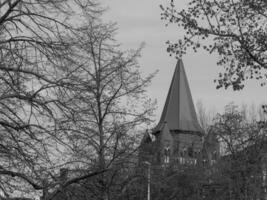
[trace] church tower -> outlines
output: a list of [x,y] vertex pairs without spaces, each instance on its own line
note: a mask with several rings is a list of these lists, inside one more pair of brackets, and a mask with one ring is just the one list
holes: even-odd
[[[196,164],[197,159],[200,155],[202,149],[203,131],[198,122],[197,117],[192,98],[188,82],[182,60],[179,59],[176,66],[163,110],[160,120],[156,127],[152,131],[151,133],[146,133],[141,145],[141,149],[144,149],[144,153],[148,156],[151,163],[166,164],[178,163],[183,164],[189,163],[190,164]],[[145,149],[147,148],[151,150],[148,153]]]

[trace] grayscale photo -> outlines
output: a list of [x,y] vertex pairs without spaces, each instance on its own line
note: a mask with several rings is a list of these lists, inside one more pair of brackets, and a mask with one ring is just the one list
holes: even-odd
[[0,0],[0,200],[267,200],[267,0]]

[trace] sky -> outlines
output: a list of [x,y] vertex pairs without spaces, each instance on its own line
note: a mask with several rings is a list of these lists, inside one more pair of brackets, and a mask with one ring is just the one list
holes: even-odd
[[[164,105],[175,67],[176,61],[174,57],[170,57],[166,50],[167,45],[165,43],[167,40],[176,41],[183,35],[183,31],[174,26],[166,27],[164,22],[160,20],[160,15],[161,11],[159,5],[166,5],[170,1],[162,0],[102,0],[103,6],[108,8],[103,17],[105,22],[116,22],[118,29],[116,39],[120,43],[123,50],[132,49],[137,49],[143,41],[146,45],[142,51],[142,55],[139,61],[142,73],[145,75],[153,72],[159,70],[148,89],[148,96],[152,99],[156,99],[158,104],[155,118],[159,119]],[[244,104],[254,104],[257,106],[267,101],[267,86],[260,88],[260,84],[252,81],[247,82],[245,88],[241,91],[223,90],[225,89],[216,90],[216,86],[213,80],[217,78],[218,73],[222,71],[222,67],[216,65],[216,55],[211,55],[205,52],[199,52],[197,53],[190,52],[182,58],[185,68],[194,103],[201,101],[208,111],[222,112],[226,104],[233,102],[239,105]],[[186,6],[186,0],[178,0],[176,4],[177,8],[181,9]]]

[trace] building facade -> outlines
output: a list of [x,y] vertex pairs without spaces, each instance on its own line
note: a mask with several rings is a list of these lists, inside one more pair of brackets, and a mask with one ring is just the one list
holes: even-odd
[[[164,164],[168,165],[177,164],[197,164],[200,160],[203,161],[203,156],[208,158],[207,149],[204,156],[203,153],[204,139],[204,132],[198,123],[197,116],[185,71],[182,60],[178,60],[173,76],[166,100],[159,123],[157,125],[154,129],[146,133],[141,143],[140,150],[140,156],[141,162],[147,160],[154,164]],[[213,149],[209,149],[208,153],[219,153],[218,145]]]

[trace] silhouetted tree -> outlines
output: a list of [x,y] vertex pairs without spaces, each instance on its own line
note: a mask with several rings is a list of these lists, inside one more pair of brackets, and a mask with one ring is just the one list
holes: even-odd
[[226,190],[224,199],[253,199],[262,197],[266,187],[264,171],[266,171],[266,128],[262,128],[257,122],[248,122],[244,116],[238,109],[238,107],[232,104],[229,104],[222,115],[218,115],[213,126],[213,130],[221,142],[222,155],[217,166],[217,173],[221,174],[222,178],[216,181]]
[[89,18],[86,25],[80,29],[76,37],[77,42],[75,48],[74,58],[80,67],[68,77],[68,81],[72,83],[72,89],[68,91],[60,91],[60,95],[64,104],[71,108],[73,117],[60,123],[61,128],[67,135],[68,140],[71,147],[73,156],[83,161],[85,166],[101,170],[110,168],[109,172],[104,174],[100,177],[93,181],[88,181],[85,185],[91,185],[94,189],[94,198],[101,199],[115,199],[119,194],[118,190],[128,177],[134,165],[137,161],[136,149],[140,140],[138,133],[138,127],[150,122],[154,106],[153,102],[145,96],[146,88],[155,74],[152,74],[143,78],[139,70],[139,65],[137,60],[140,55],[140,49],[127,52],[122,52],[114,39],[114,32],[116,29],[114,24],[105,24],[100,21]]
[[217,88],[223,87],[227,88],[230,86],[235,90],[243,89],[245,80],[250,79],[254,79],[261,80],[261,85],[266,84],[267,72],[266,53],[267,45],[266,40],[267,34],[266,30],[267,8],[267,2],[264,0],[193,0],[189,1],[188,7],[184,9],[180,9],[176,7],[176,2],[171,0],[169,6],[165,7],[161,5],[162,11],[162,19],[172,24],[176,24],[184,29],[185,33],[184,37],[173,43],[168,41],[168,47],[167,51],[179,55],[184,55],[190,46],[196,52],[200,47],[211,53],[219,54],[219,60],[216,64],[224,66],[224,72],[219,74],[217,81]]
[[[66,87],[69,83],[64,80],[69,73],[63,73],[63,69],[70,63],[74,63],[70,56],[72,51],[72,42],[70,36],[74,34],[83,21],[81,18],[75,20],[71,17],[78,17],[82,11],[87,11],[92,17],[97,15],[100,11],[94,1],[83,0],[1,0],[0,5],[0,119],[0,190],[7,198],[11,198],[15,196],[32,196],[37,195],[38,191],[47,190],[51,188],[56,188],[60,183],[57,176],[58,170],[66,161],[62,151],[66,145],[60,134],[57,121],[59,116],[63,115],[64,111],[69,110],[60,101],[57,97],[56,92],[59,87]],[[72,179],[63,184],[69,185],[79,179]],[[90,172],[81,179],[95,175],[95,172]]]

